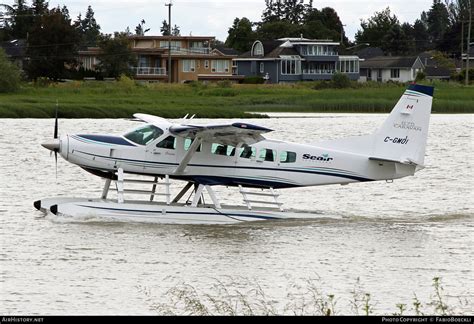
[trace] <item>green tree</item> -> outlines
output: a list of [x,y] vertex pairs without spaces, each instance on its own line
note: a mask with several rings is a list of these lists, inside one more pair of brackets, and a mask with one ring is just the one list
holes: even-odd
[[382,39],[382,49],[385,53],[393,55],[406,55],[410,53],[413,49],[413,42],[409,34],[408,36],[404,30],[404,29],[410,32],[410,28],[406,26],[403,28],[398,24],[393,26]]
[[19,89],[20,85],[20,69],[14,64],[10,62],[6,55],[4,51],[0,47],[0,92],[11,92]]
[[420,53],[425,51],[430,48],[428,47],[430,46],[429,39],[429,35],[426,24],[420,19],[418,19],[414,22],[413,27],[413,36],[415,44],[415,53]]
[[293,24],[289,22],[282,20],[278,21],[263,23],[257,27],[256,33],[257,35],[257,39],[262,40],[272,40],[281,38],[286,37],[299,37],[304,30],[301,25]]
[[94,16],[94,12],[91,6],[89,5],[86,12],[84,19],[82,19],[81,13],[79,15],[74,23],[81,36],[81,46],[84,47],[96,46],[98,39],[100,35],[100,31],[101,27],[97,22]]
[[316,38],[332,39],[338,42],[341,38],[341,31],[343,34],[343,43],[348,44],[348,38],[344,36],[344,32],[342,23],[337,13],[334,9],[329,7],[325,7],[320,11],[315,8],[308,9],[305,15],[303,22],[303,33],[305,37],[312,38]]
[[161,26],[160,31],[163,36],[167,36],[171,34],[170,33],[169,25],[166,20],[163,20],[162,24],[162,28]]
[[431,8],[426,14],[426,19],[428,28],[428,32],[430,36],[430,41],[437,47],[442,44],[443,39],[445,34],[448,29],[449,25],[449,14],[445,4],[438,0],[434,0]]
[[129,33],[125,32],[115,32],[113,37],[110,35],[102,35],[98,43],[101,53],[99,57],[100,61],[98,68],[103,74],[104,76],[117,78],[123,74],[128,76],[132,75],[131,67],[136,66],[137,60],[130,47]]
[[25,67],[26,72],[30,78],[35,79],[39,77],[47,77],[54,80],[66,77],[68,68],[71,68],[75,66],[77,54],[77,46],[80,40],[80,36],[70,20],[64,7],[63,9],[55,8],[50,10],[38,17],[31,30],[27,50],[27,55],[29,58],[29,62]]
[[135,34],[139,36],[144,36],[146,32],[148,32],[150,29],[151,28],[145,29],[144,25],[147,24],[143,18],[140,23],[135,27]]
[[32,26],[34,21],[33,10],[27,5],[25,0],[17,0],[15,4],[9,8],[7,12],[9,17],[7,21],[7,26],[8,34],[10,39],[26,39]]
[[243,17],[243,19],[235,18],[232,26],[228,31],[228,36],[225,42],[225,45],[238,51],[243,52],[250,50],[252,44],[255,39],[255,34],[252,28],[252,22],[247,18]]
[[389,32],[392,27],[399,24],[398,18],[394,15],[392,15],[389,6],[386,9],[380,12],[376,12],[373,16],[366,21],[364,20],[361,21],[361,26],[362,30],[357,31],[355,38],[357,43],[369,43],[373,47],[383,47],[383,39],[385,35]]

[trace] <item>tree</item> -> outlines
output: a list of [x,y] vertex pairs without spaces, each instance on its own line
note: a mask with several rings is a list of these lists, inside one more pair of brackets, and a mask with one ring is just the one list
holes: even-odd
[[369,43],[373,47],[383,47],[383,38],[390,30],[394,26],[399,24],[398,18],[394,15],[392,15],[389,6],[386,9],[380,12],[376,12],[368,21],[362,20],[361,23],[362,30],[357,31],[355,36],[356,42],[361,43]]
[[[339,41],[341,38],[341,32],[344,33],[343,29],[343,25],[337,13],[334,9],[329,7],[325,7],[320,11],[315,8],[308,9],[305,15],[303,22],[304,36],[311,38],[321,38],[337,40]],[[343,43],[348,43],[347,37],[343,36]]]
[[84,19],[82,19],[81,13],[79,15],[74,23],[81,36],[81,46],[84,47],[96,46],[98,39],[100,35],[100,31],[101,27],[97,22],[94,16],[94,12],[91,6],[89,5],[86,12]]
[[255,39],[255,34],[252,29],[252,22],[247,18],[243,17],[242,19],[236,18],[234,20],[232,27],[229,28],[228,32],[228,36],[225,42],[225,45],[238,51],[243,52],[250,50],[252,44]]
[[263,23],[257,27],[256,33],[257,35],[257,39],[262,40],[272,40],[281,38],[286,37],[299,37],[303,31],[303,26],[294,24],[286,21],[282,20],[278,21]]
[[55,80],[66,77],[68,67],[74,67],[76,63],[78,44],[80,40],[80,36],[75,27],[71,25],[71,21],[64,9],[55,8],[50,10],[38,17],[31,30],[27,50],[27,54],[29,61],[25,68],[27,73],[30,78],[35,79],[39,77],[46,77]]
[[9,92],[17,90],[20,86],[20,69],[14,64],[10,62],[6,55],[4,51],[0,47],[0,92]]
[[427,24],[428,28],[428,32],[430,36],[430,40],[434,45],[436,47],[442,43],[444,35],[448,29],[449,23],[449,14],[447,9],[444,3],[439,0],[434,0],[431,9],[427,12],[426,17]]
[[6,28],[10,39],[26,39],[34,21],[34,17],[33,13],[32,8],[28,7],[25,0],[17,0],[15,4],[7,9],[8,17],[7,24]]
[[163,36],[167,36],[170,35],[170,30],[169,25],[166,20],[163,20],[162,24],[162,28],[161,26],[160,31]]
[[126,32],[118,33],[120,32],[115,32],[113,37],[110,35],[104,35],[100,37],[98,44],[101,50],[101,53],[99,57],[100,61],[98,68],[106,77],[113,77],[117,78],[123,74],[129,76],[133,75],[130,67],[136,66],[137,60],[130,47],[129,38],[130,35]]
[[412,40],[409,35],[406,34],[405,30],[409,30],[410,25],[408,24],[409,27],[405,26],[404,30],[400,25],[397,24],[392,26],[392,27],[382,39],[382,49],[385,53],[393,55],[405,55],[409,53],[413,50],[413,44]]
[[139,36],[144,36],[146,32],[148,32],[150,29],[151,28],[145,29],[144,26],[146,23],[144,19],[142,19],[140,23],[135,27],[135,34]]
[[416,53],[420,53],[425,51],[430,48],[429,47],[429,36],[426,24],[420,19],[417,19],[413,25],[413,36],[415,44],[415,51]]

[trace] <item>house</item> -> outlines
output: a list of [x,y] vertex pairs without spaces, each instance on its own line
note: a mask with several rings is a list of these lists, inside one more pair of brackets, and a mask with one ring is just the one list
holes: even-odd
[[359,58],[356,56],[342,56],[338,55],[338,49],[339,43],[328,40],[321,40],[307,39],[302,38],[283,38],[271,41],[255,41],[252,46],[251,50],[233,59],[236,67],[236,73],[247,76],[258,76],[262,77],[269,83],[283,83],[301,81],[330,80],[335,72],[338,71],[346,74],[351,79],[356,81],[359,77]]
[[[180,83],[192,81],[206,81],[231,80],[236,81],[242,79],[244,76],[232,75],[232,59],[236,57],[236,53],[227,50],[223,48],[219,49],[214,49],[210,47],[215,38],[210,36],[132,36],[129,38],[132,51],[137,57],[137,66],[132,67],[134,74],[134,79],[143,81],[164,82],[168,82],[168,73],[171,73],[171,81],[175,83]],[[85,69],[95,69],[99,61],[100,48],[88,48],[87,50],[79,52],[79,60]],[[171,66],[168,65],[169,53],[171,57]]]
[[372,80],[373,81],[384,82],[388,81],[407,82],[414,81],[418,72],[424,69],[424,65],[423,64],[418,56],[379,56],[366,59],[360,63],[360,81],[364,82]]
[[21,69],[23,69],[26,59],[27,61],[26,54],[26,48],[27,50],[26,40],[22,39],[15,39],[10,41],[0,42],[0,46],[5,52],[7,57]]
[[474,43],[470,43],[469,54],[470,55],[466,55],[464,52],[462,55],[462,69],[466,69],[467,64],[467,60],[469,60],[469,69],[474,68]]

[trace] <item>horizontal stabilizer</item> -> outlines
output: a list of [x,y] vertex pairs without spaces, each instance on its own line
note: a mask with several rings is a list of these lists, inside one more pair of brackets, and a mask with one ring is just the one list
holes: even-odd
[[424,166],[412,160],[408,159],[407,159],[404,161],[395,160],[383,158],[375,157],[369,157],[369,161],[370,160],[378,162],[387,162],[403,164],[408,165],[414,165],[418,167],[424,168]]

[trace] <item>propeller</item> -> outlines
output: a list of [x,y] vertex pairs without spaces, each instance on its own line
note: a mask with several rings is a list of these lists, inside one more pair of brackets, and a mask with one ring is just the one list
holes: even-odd
[[60,143],[58,133],[58,107],[59,105],[57,100],[56,104],[55,113],[55,123],[54,127],[53,140],[45,143],[40,144],[47,149],[51,151],[51,155],[54,151],[55,159],[56,177],[57,179],[57,155],[60,149]]

